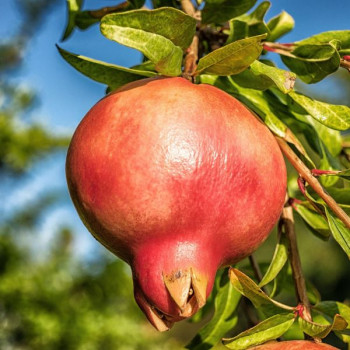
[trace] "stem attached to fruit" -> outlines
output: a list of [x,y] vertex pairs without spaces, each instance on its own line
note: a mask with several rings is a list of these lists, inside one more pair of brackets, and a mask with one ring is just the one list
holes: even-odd
[[283,153],[295,169],[297,170],[300,175],[315,191],[324,201],[334,213],[344,224],[344,225],[350,229],[350,217],[346,213],[336,202],[324,189],[318,181],[312,174],[310,170],[301,160],[294,152],[289,146],[286,141],[278,137],[275,137]]

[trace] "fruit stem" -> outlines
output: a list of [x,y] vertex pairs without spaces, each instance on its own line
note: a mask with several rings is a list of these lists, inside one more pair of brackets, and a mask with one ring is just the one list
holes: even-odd
[[297,244],[297,240],[295,231],[294,222],[293,208],[290,204],[288,195],[286,193],[286,202],[285,206],[282,211],[281,218],[282,224],[287,238],[289,242],[289,251],[288,249],[289,258],[292,269],[292,271],[298,303],[301,303],[304,307],[303,318],[308,321],[312,321],[310,309],[311,309],[309,300],[307,294],[305,280],[303,275],[299,253]]
[[[199,35],[198,30],[193,39],[191,44],[187,50],[184,62],[184,71],[182,75],[185,78],[191,81],[193,80],[193,74],[197,67],[198,56],[199,42]],[[197,11],[194,6],[190,0],[181,0],[181,6],[184,12],[190,16],[195,18],[199,23],[200,19],[200,11]]]
[[350,218],[340,206],[336,202],[324,189],[318,181],[312,174],[310,170],[301,160],[294,152],[289,146],[286,141],[276,136],[276,139],[283,153],[292,165],[298,172],[300,175],[315,191],[324,201],[339,219],[343,222],[346,227],[350,229]]

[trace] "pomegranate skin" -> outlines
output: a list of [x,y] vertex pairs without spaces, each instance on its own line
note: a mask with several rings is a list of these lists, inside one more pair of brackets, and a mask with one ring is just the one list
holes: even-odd
[[286,341],[280,342],[268,343],[255,347],[249,348],[249,350],[334,350],[338,349],[334,347],[327,344],[321,343],[317,343],[310,341],[297,340],[293,341]]
[[[135,299],[156,329],[165,330],[174,322],[190,316],[204,303],[212,288],[216,272],[219,267],[236,262],[250,254],[263,242],[278,219],[283,206],[286,188],[286,172],[284,160],[275,139],[266,127],[240,102],[219,89],[205,84],[195,85],[182,78],[153,78],[130,83],[99,101],[87,114],[77,128],[68,151],[66,167],[67,181],[71,196],[81,218],[94,237],[118,256],[131,265],[134,281]],[[164,329],[157,323],[159,314],[167,322]],[[196,296],[195,301],[185,294],[192,290]]]

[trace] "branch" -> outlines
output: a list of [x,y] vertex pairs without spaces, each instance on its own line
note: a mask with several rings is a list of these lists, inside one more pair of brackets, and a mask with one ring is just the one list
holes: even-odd
[[298,303],[301,303],[303,307],[301,311],[303,318],[307,321],[312,321],[311,312],[311,308],[309,300],[307,294],[305,280],[303,275],[299,253],[297,245],[297,242],[294,224],[293,208],[289,203],[288,195],[286,195],[286,204],[282,211],[281,218],[282,224],[285,231],[286,236],[289,242],[289,259],[292,269],[292,271]]
[[298,172],[300,175],[315,191],[324,201],[344,224],[344,225],[350,229],[350,218],[345,212],[336,202],[324,189],[318,181],[312,174],[310,170],[300,159],[283,139],[276,137],[276,139],[283,153],[292,165]]

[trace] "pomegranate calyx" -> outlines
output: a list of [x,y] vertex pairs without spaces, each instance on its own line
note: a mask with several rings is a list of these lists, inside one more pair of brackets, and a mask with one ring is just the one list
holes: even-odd
[[169,274],[163,273],[163,280],[170,295],[181,311],[180,316],[185,317],[190,317],[200,308],[204,306],[206,302],[206,293],[208,281],[208,278],[192,267],[188,269],[174,271]]
[[149,303],[139,290],[135,292],[135,299],[137,303],[146,316],[149,321],[158,331],[162,332],[167,331],[173,326],[173,322],[170,321],[166,316],[153,306],[149,304]]

